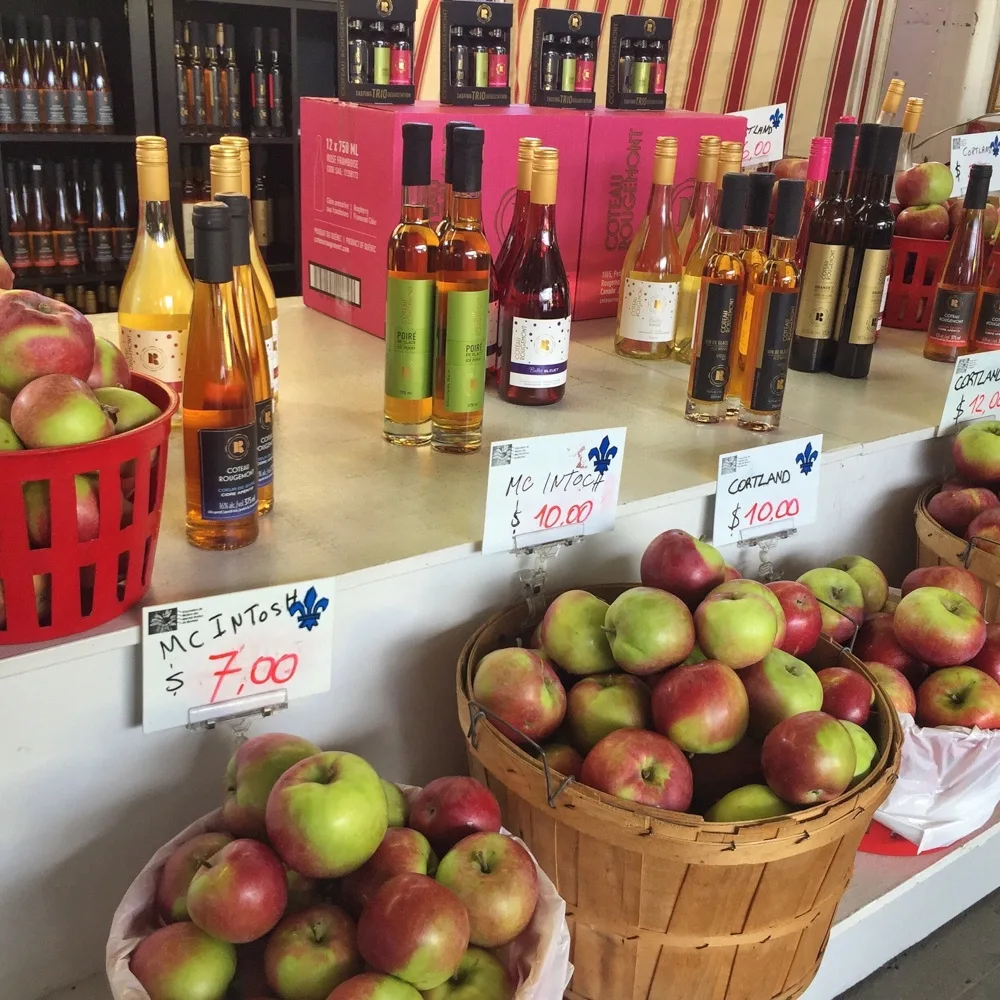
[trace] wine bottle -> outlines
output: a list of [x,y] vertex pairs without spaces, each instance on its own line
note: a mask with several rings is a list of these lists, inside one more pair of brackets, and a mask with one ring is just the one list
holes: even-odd
[[174,236],[171,212],[166,140],[156,136],[143,136],[136,139],[136,158],[140,222],[135,245],[121,289],[119,305],[120,341],[131,370],[161,380],[178,392],[182,391],[189,320],[192,300],[192,282]]
[[48,132],[61,132],[67,129],[66,91],[63,76],[56,57],[51,19],[47,14],[41,17],[42,43],[39,82],[41,98],[41,107],[44,130]]
[[0,132],[16,131],[17,127],[17,88],[14,70],[11,60],[12,49],[9,49],[0,31]]
[[189,128],[193,134],[202,134],[206,128],[206,99],[204,87],[205,82],[201,48],[201,25],[193,20],[189,25],[189,41],[187,76],[189,98]]
[[235,48],[235,27],[231,24],[225,24],[223,30],[224,42],[223,55],[220,73],[221,100],[224,108],[224,126],[240,132],[242,125],[239,72]]
[[371,26],[372,82],[376,85],[384,86],[389,84],[390,74],[390,45],[385,36],[385,27],[384,22],[378,20],[373,22]]
[[174,87],[176,95],[178,110],[178,124],[182,132],[188,132],[190,124],[190,99],[188,87],[188,78],[186,57],[185,26],[181,20],[174,20]]
[[41,164],[33,164],[32,169],[32,185],[30,207],[27,222],[28,238],[32,267],[43,275],[50,275],[55,267],[54,243],[51,220],[46,203],[43,178],[43,169]]
[[695,186],[690,207],[681,230],[678,241],[683,263],[686,265],[712,225],[717,191],[717,173],[722,141],[716,136],[702,136],[699,141],[698,156],[695,179]]
[[87,63],[89,75],[88,80],[88,97],[90,112],[90,124],[93,131],[99,133],[112,133],[114,129],[114,116],[112,92],[102,42],[101,22],[95,16],[89,20],[89,42]]
[[269,83],[268,74],[264,60],[263,28],[257,25],[253,30],[254,63],[252,73],[252,121],[251,134],[256,137],[266,137],[269,133]]
[[677,306],[683,266],[670,212],[678,145],[675,137],[658,137],[655,144],[652,186],[646,212],[626,254],[622,275],[615,340],[615,352],[621,356],[645,359],[661,359],[670,357],[676,332]]
[[798,302],[800,273],[796,260],[796,248],[806,184],[803,180],[782,179],[778,183],[776,208],[767,260],[754,278],[753,307],[746,376],[742,381],[738,423],[741,428],[757,431],[776,430],[779,425]]
[[485,42],[482,28],[477,26],[470,29],[471,53],[473,76],[473,86],[480,88],[487,88],[489,75],[488,70],[489,57],[488,48]]
[[652,57],[649,51],[645,40],[640,39],[633,42],[633,61],[631,79],[631,92],[635,94],[646,94],[650,92],[652,69]]
[[64,73],[68,127],[69,131],[76,133],[83,132],[89,125],[89,104],[87,79],[78,42],[76,22],[74,18],[66,18],[65,35],[65,69]]
[[20,132],[34,132],[40,130],[42,122],[40,93],[33,55],[28,37],[26,17],[18,15],[16,19],[16,38],[14,54],[14,73],[17,85],[17,113]]
[[278,28],[271,28],[269,32],[270,54],[271,58],[268,73],[269,135],[279,137],[286,135],[286,127],[284,97],[284,72],[281,68],[280,61],[280,34]]
[[255,444],[257,479],[258,514],[264,516],[273,510],[274,499],[273,402],[268,361],[265,344],[265,330],[269,325],[269,320],[256,295],[249,251],[250,227],[250,202],[244,195],[227,193],[218,195],[218,200],[230,209],[232,226],[232,252],[233,282],[238,331],[249,366],[255,412]]
[[655,40],[649,44],[652,51],[653,63],[653,76],[652,93],[659,95],[665,93],[665,89],[667,69],[667,61],[663,41]]
[[808,160],[804,196],[798,237],[796,247],[796,261],[800,269],[803,267],[809,244],[809,232],[812,215],[823,194],[824,182],[829,168],[832,146],[832,138],[819,136],[811,139],[810,155]]
[[953,234],[934,300],[924,351],[924,358],[952,363],[961,355],[968,353],[973,326],[974,314],[985,261],[985,243],[983,231],[983,215],[989,191],[992,169],[989,165],[975,164],[970,167],[967,189],[964,198],[962,216]]
[[216,26],[213,22],[205,25],[205,43],[203,57],[203,86],[205,106],[205,126],[208,134],[220,133],[224,124],[223,114],[224,108],[221,98],[221,87],[217,48],[215,44]]
[[556,201],[559,155],[556,149],[542,146],[534,149],[529,213],[525,241],[513,267],[500,306],[501,341],[503,346],[498,379],[499,394],[505,401],[523,405],[545,405],[558,402],[565,395],[570,340],[571,310],[569,286],[556,235]]
[[195,244],[194,286],[187,354],[184,370],[183,430],[187,540],[197,548],[216,550],[238,549],[254,542],[258,534],[258,505],[255,442],[255,410],[250,366],[239,331],[233,283],[231,218],[229,208],[219,202],[197,204],[194,214]]
[[556,43],[554,34],[548,33],[543,35],[543,43],[539,71],[541,79],[540,86],[543,91],[554,91],[558,89],[560,75],[561,53]]
[[16,276],[20,277],[31,269],[31,253],[27,230],[27,222],[20,196],[16,167],[15,163],[7,161],[6,172],[7,181],[6,190],[10,255],[8,261]]
[[251,200],[253,233],[262,257],[267,260],[268,252],[272,244],[272,230],[265,173],[266,169],[266,153],[262,148],[252,159],[252,177],[250,198]]
[[865,122],[860,127],[855,151],[848,195],[848,211],[852,217],[857,214],[865,203],[868,194],[880,125]]
[[559,39],[560,47],[560,89],[564,92],[575,91],[577,62],[575,49],[571,35],[564,35]]
[[134,249],[136,228],[129,209],[122,164],[116,162],[113,173],[115,188],[113,207],[113,230],[112,235],[115,260],[123,267],[127,267]]
[[401,216],[389,239],[386,305],[386,347],[383,436],[391,444],[416,446],[430,443],[433,389],[434,323],[438,238],[430,224],[429,201],[432,125],[419,123],[407,123],[402,126],[403,147]]
[[618,85],[619,93],[623,94],[632,93],[632,73],[634,61],[633,44],[631,39],[626,38],[621,40],[619,47],[619,53],[617,70],[618,76]]
[[348,21],[348,48],[351,83],[355,85],[367,84],[371,82],[370,49],[363,33],[363,21],[355,18]]
[[971,351],[975,353],[1000,349],[1000,244],[995,244],[984,271],[976,306]]
[[533,151],[541,145],[541,140],[533,137],[521,137],[518,141],[518,165],[517,182],[513,214],[509,228],[495,260],[495,270],[500,299],[509,280],[510,272],[525,239],[530,198]]
[[881,126],[891,124],[895,118],[905,87],[905,81],[894,77],[889,83],[879,112],[874,123]]
[[834,128],[830,160],[822,199],[813,211],[809,229],[809,240],[800,286],[800,300],[790,357],[790,367],[796,371],[815,372],[832,368],[836,344],[833,337],[838,300],[847,248],[852,232],[851,218],[847,193],[851,166],[858,129],[854,124],[838,123]]
[[182,190],[182,228],[185,260],[193,262],[194,252],[193,207],[202,199],[195,179],[190,146],[184,144],[181,148]]
[[507,46],[505,42],[503,29],[496,28],[489,31],[490,39],[488,58],[488,87],[493,88],[504,88],[508,86],[508,73],[509,55]]
[[391,25],[391,33],[392,39],[390,49],[390,85],[408,86],[412,84],[412,48],[409,40],[407,25],[403,22],[396,22]]
[[90,259],[90,242],[89,233],[90,223],[86,210],[79,161],[75,156],[70,163],[69,203],[77,252],[81,267],[86,269]]
[[739,255],[741,233],[745,220],[749,180],[748,175],[732,172],[724,178],[719,206],[718,221],[710,231],[707,255],[701,268],[699,301],[696,313],[685,416],[689,420],[701,423],[718,423],[726,416],[725,392],[728,380],[731,340],[736,331],[744,285],[744,271]]
[[848,378],[866,378],[869,372],[874,345],[880,326],[888,284],[888,260],[895,219],[888,201],[892,185],[894,167],[901,133],[900,126],[881,126],[875,152],[868,198],[852,221],[852,237],[844,269],[835,328],[837,343],[833,374]]
[[893,187],[893,201],[898,203],[898,197],[895,192],[896,183],[900,174],[913,167],[913,148],[923,108],[924,100],[920,98],[913,97],[908,99],[905,108],[902,125],[903,131],[895,169]]
[[590,36],[582,36],[577,43],[577,61],[575,91],[579,92],[588,93],[593,91],[595,87],[596,63],[596,40]]
[[453,142],[453,136],[456,129],[462,127],[473,127],[471,123],[456,121],[452,121],[445,124],[445,146],[443,167],[444,171],[444,199],[441,219],[435,228],[440,242],[451,225],[452,192]]
[[463,26],[453,26],[451,30],[450,61],[451,81],[453,87],[464,87],[468,85],[470,69],[469,64],[469,49],[465,39]]
[[436,327],[432,419],[432,449],[465,454],[481,448],[485,378],[491,256],[488,241],[482,230],[481,189],[484,131],[473,127],[455,128],[452,138],[453,155],[451,224],[439,246],[436,291]]
[[63,163],[57,163],[55,167],[55,175],[53,233],[54,252],[57,266],[62,273],[69,274],[79,271],[81,263],[78,254],[66,184],[65,169]]
[[97,272],[104,272],[111,270],[114,265],[113,227],[103,187],[102,166],[100,160],[95,160],[92,168],[91,201],[91,214],[89,234],[90,242],[89,258]]

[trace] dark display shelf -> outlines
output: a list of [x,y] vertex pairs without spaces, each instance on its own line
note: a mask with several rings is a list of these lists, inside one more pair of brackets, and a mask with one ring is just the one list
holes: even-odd
[[[298,139],[289,136],[275,137],[254,137],[249,137],[251,146],[290,146],[297,145]],[[217,143],[225,132],[217,135],[191,135],[183,134],[178,137],[178,142],[183,145],[211,145]]]
[[135,143],[135,135],[88,133],[47,133],[1,132],[0,137],[0,145],[7,144],[70,144],[77,148],[89,144],[121,144],[131,146]]

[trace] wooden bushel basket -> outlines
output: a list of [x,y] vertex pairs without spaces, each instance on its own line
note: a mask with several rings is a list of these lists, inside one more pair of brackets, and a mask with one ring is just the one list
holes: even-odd
[[[836,800],[775,819],[735,824],[705,822],[700,816],[637,806],[571,781],[558,791],[562,776],[550,771],[548,786],[543,763],[510,742],[470,703],[473,668],[488,651],[514,644],[533,624],[526,604],[495,615],[475,632],[462,652],[457,671],[458,714],[467,735],[471,774],[488,784],[501,803],[505,826],[525,841],[566,902],[576,971],[567,996],[573,1000],[792,1000],[807,988],[819,966],[838,904],[851,875],[856,850],[878,806],[886,798],[899,772],[901,733],[897,715],[877,685],[873,731],[880,754],[869,776]],[[855,656],[825,638],[809,658],[815,667],[843,665],[872,678]],[[588,587],[603,600],[613,601],[627,586]],[[549,806],[547,788],[555,793]]]

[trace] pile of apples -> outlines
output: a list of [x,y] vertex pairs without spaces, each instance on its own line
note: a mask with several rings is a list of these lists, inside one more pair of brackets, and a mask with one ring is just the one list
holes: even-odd
[[[954,180],[950,167],[938,161],[927,161],[897,174],[894,186],[895,199],[891,205],[896,213],[895,233],[900,236],[914,238],[945,240],[950,238],[962,217],[964,198],[951,198]],[[991,242],[998,226],[998,212],[996,199],[991,197],[984,211],[983,222],[984,239]]]
[[471,777],[442,777],[427,784],[409,803],[398,786],[382,779],[362,757],[339,751],[324,752],[308,741],[289,734],[266,734],[244,742],[229,761],[220,832],[201,833],[176,848],[161,870],[154,902],[161,923],[131,954],[130,969],[152,1000],[441,1000],[512,1000],[516,982],[494,950],[513,942],[530,924],[538,901],[538,875],[533,859],[518,842],[500,833],[501,811],[493,794]]

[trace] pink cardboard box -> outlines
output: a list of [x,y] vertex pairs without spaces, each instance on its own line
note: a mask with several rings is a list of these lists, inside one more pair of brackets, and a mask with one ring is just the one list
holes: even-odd
[[676,222],[684,216],[693,190],[699,137],[714,134],[726,141],[744,142],[747,121],[744,117],[671,110],[662,112],[611,110],[599,108],[589,114],[591,121],[582,233],[573,317],[578,320],[616,316],[622,266],[628,246],[645,213],[650,191],[656,136],[672,135],[678,139],[678,156],[674,190]]
[[452,108],[425,101],[411,106],[365,106],[318,98],[304,98],[301,103],[301,179],[304,301],[308,306],[379,337],[384,337],[386,286],[386,246],[399,217],[401,200],[402,125],[407,122],[426,122],[434,125],[432,219],[436,224],[442,209],[444,126],[450,120],[467,121],[485,130],[483,181],[484,227],[494,253],[499,250],[511,218],[516,187],[517,139],[530,134],[561,150],[557,218],[559,244],[572,286],[576,274],[579,254],[590,118],[586,113],[528,107]]

